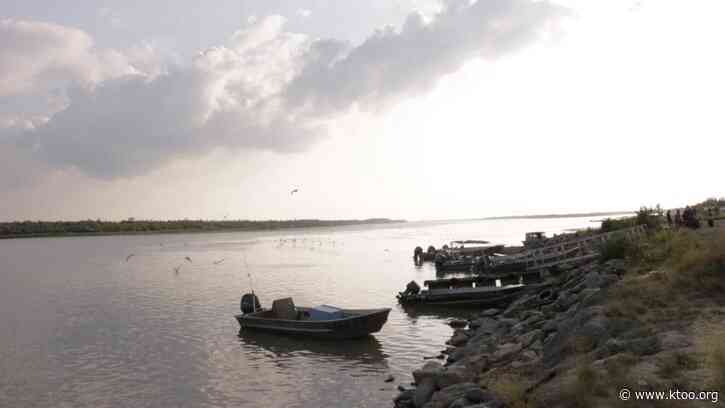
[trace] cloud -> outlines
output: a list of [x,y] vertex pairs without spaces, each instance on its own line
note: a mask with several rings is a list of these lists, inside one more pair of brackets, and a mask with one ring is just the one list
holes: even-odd
[[95,83],[111,78],[135,72],[126,55],[114,50],[95,50],[92,38],[84,32],[75,28],[49,23],[11,19],[0,20],[0,97],[16,95],[71,81],[83,84]]
[[[400,29],[386,28],[378,31],[358,46],[331,39],[318,39],[285,31],[285,19],[277,15],[257,20],[233,34],[227,44],[210,48],[196,55],[188,66],[152,70],[159,65],[150,49],[140,53],[95,50],[89,37],[79,30],[41,23],[15,22],[4,23],[14,40],[0,40],[1,61],[23,61],[31,67],[28,72],[6,64],[0,65],[1,91],[18,93],[35,86],[45,76],[59,72],[74,83],[68,89],[67,106],[46,121],[11,136],[0,137],[31,152],[35,158],[58,167],[74,167],[92,176],[107,178],[140,175],[177,157],[201,155],[217,148],[253,148],[285,152],[303,150],[326,134],[326,124],[356,106],[373,111],[428,90],[443,76],[455,71],[472,58],[498,58],[533,42],[565,13],[563,9],[543,1],[514,0],[460,1],[447,1],[442,11],[428,21],[413,12]],[[147,67],[135,61],[150,61]]]

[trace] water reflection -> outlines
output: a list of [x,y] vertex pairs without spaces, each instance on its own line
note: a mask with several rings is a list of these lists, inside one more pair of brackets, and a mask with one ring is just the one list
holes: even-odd
[[306,356],[321,358],[346,360],[351,363],[357,363],[365,365],[378,365],[387,366],[385,359],[389,356],[384,353],[380,342],[372,335],[357,339],[350,339],[342,341],[313,339],[299,336],[288,336],[256,331],[250,331],[240,330],[238,334],[243,350],[249,353],[271,353],[275,358],[284,359],[297,356]]
[[440,319],[444,320],[449,319],[465,319],[473,317],[478,309],[469,307],[444,307],[436,305],[419,304],[413,305],[401,305],[397,305],[397,309],[404,313],[411,322],[416,322],[418,318],[423,317]]

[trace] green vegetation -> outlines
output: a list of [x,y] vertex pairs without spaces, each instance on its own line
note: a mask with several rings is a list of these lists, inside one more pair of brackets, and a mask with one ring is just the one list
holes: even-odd
[[692,354],[680,351],[677,351],[668,355],[657,363],[659,376],[666,379],[676,379],[679,374],[683,371],[690,371],[698,368],[700,364]]
[[661,223],[663,212],[659,204],[655,207],[641,207],[637,212],[635,216],[615,219],[609,218],[602,221],[601,230],[603,232],[608,232],[633,227],[639,225],[644,225],[650,228],[657,228]]
[[527,380],[523,377],[513,374],[504,374],[495,379],[491,384],[481,384],[490,389],[505,402],[507,407],[514,408],[526,408],[534,405],[527,402],[526,388]]
[[97,220],[75,221],[29,221],[0,223],[0,238],[77,235],[153,233],[182,232],[204,232],[240,230],[244,231],[259,230],[270,230],[300,228],[341,226],[348,225],[393,223],[404,221],[379,218],[360,220],[319,220],[313,219],[291,220],[272,220],[260,221],[242,220],[220,221],[198,220],[173,220],[165,221],[143,220],[135,220],[131,219],[118,222]]

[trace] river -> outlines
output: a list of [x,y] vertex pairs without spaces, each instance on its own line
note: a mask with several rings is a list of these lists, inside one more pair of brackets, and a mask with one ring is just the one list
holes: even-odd
[[[400,309],[394,296],[411,280],[421,281],[435,277],[434,265],[414,266],[412,258],[414,246],[441,245],[455,239],[481,239],[512,245],[519,244],[526,231],[544,231],[551,235],[572,228],[599,226],[586,218],[427,222],[256,232],[15,239],[0,242],[0,407],[390,407],[398,385],[411,382],[410,371],[423,365],[423,357],[437,355],[453,331],[444,323],[456,313],[420,314]],[[392,307],[387,323],[380,332],[363,340],[327,342],[240,332],[235,318],[241,295],[253,287],[265,307],[276,298],[292,296],[297,305],[329,304],[349,308]],[[383,382],[390,374],[396,378],[391,384]]]

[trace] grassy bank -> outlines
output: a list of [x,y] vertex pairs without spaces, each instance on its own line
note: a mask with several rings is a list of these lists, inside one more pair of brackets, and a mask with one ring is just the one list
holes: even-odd
[[[578,361],[564,394],[571,402],[565,406],[578,407],[609,406],[627,405],[618,399],[617,391],[623,387],[637,387],[658,390],[676,389],[699,390],[725,390],[725,278],[725,229],[721,226],[696,230],[682,229],[675,231],[655,226],[646,237],[639,240],[610,240],[602,249],[602,260],[623,259],[627,265],[621,281],[610,289],[604,305],[607,317],[614,322],[634,322],[640,337],[680,338],[678,347],[660,342],[661,351],[653,355],[644,357],[627,353],[621,353],[602,361],[594,362],[586,347],[575,357]],[[663,402],[661,406],[679,406]]]

